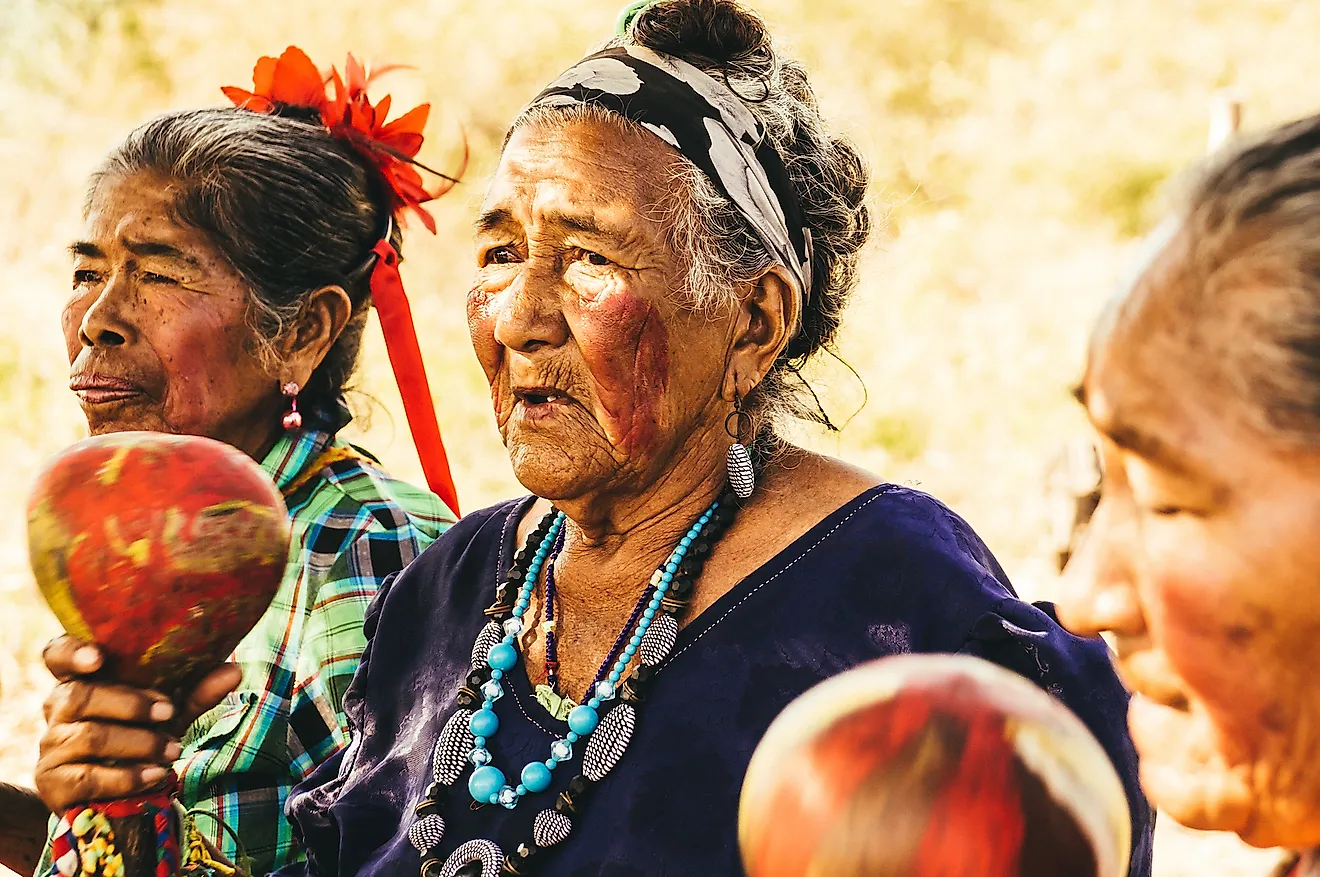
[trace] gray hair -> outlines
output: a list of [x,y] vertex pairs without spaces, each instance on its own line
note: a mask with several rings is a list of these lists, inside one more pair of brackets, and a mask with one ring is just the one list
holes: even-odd
[[[274,378],[276,342],[292,328],[315,290],[335,284],[345,289],[352,303],[351,318],[299,396],[300,407],[317,417],[316,428],[337,429],[339,400],[355,369],[371,302],[366,264],[369,251],[385,232],[390,202],[380,176],[314,118],[293,107],[278,115],[261,114],[233,108],[213,108],[164,114],[138,127],[107,157],[88,183],[89,203],[103,179],[141,173],[156,174],[177,182],[180,188],[172,208],[178,221],[203,231],[249,287],[248,319],[261,344],[254,353],[264,359]],[[391,238],[397,249],[401,239],[396,227]]]
[[[859,254],[873,226],[865,198],[869,175],[860,154],[849,141],[828,131],[803,65],[778,53],[763,21],[731,0],[663,0],[640,12],[624,34],[601,46],[636,45],[682,59],[728,85],[765,127],[767,138],[782,157],[812,237],[812,295],[802,308],[800,322],[782,354],[744,403],[765,434],[782,418],[800,418],[830,424],[799,371],[809,358],[832,343],[840,324],[843,309],[857,282]],[[689,262],[684,292],[691,307],[705,309],[729,305],[737,288],[761,277],[776,262],[739,211],[692,162],[680,157],[668,198],[661,206],[669,220],[670,245]],[[536,108],[516,120],[513,127],[573,117],[607,121],[642,131],[640,126],[599,107]]]
[[1320,446],[1320,115],[1275,128],[1217,156],[1195,178],[1185,193],[1177,233],[1165,253],[1165,275],[1177,285],[1177,318],[1173,331],[1199,349],[1232,392],[1248,404],[1253,421],[1265,434],[1292,443]]

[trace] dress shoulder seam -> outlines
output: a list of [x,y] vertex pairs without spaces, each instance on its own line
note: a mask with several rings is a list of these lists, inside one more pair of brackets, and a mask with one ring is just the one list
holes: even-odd
[[678,657],[691,648],[763,588],[781,576],[821,545],[852,519],[873,503],[889,495],[890,491],[881,489],[840,520],[817,540],[788,561],[777,571],[746,594],[726,610],[690,642],[668,657],[657,671],[662,670]]

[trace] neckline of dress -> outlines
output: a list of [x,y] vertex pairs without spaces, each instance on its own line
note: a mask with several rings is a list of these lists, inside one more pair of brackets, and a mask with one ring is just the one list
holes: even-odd
[[[778,552],[769,560],[740,580],[697,616],[682,626],[669,657],[656,668],[657,676],[689,646],[737,608],[752,594],[798,561],[859,510],[881,496],[899,488],[895,484],[883,483],[866,489],[842,504]],[[563,737],[568,729],[567,723],[553,718],[535,698],[524,660],[520,659],[514,670],[504,676],[509,692],[523,717],[551,738]],[[512,503],[502,527],[501,550],[495,574],[495,586],[501,584],[518,548],[517,531],[519,524],[540,498],[530,495]]]

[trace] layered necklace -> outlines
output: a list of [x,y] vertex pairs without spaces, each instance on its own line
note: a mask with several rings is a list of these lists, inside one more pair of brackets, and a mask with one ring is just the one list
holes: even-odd
[[[592,790],[622,758],[632,738],[644,692],[657,667],[671,653],[679,631],[678,617],[686,610],[707,557],[735,519],[738,499],[730,487],[693,522],[651,579],[580,704],[564,703],[569,732],[551,743],[545,760],[526,763],[516,775],[496,767],[492,746],[501,725],[496,706],[505,694],[505,683],[521,659],[518,648],[531,598],[544,567],[547,574],[547,671],[558,671],[557,648],[548,641],[553,632],[553,560],[562,546],[565,516],[554,509],[542,519],[517,553],[486,614],[491,619],[478,634],[472,650],[470,673],[455,694],[456,711],[443,726],[432,755],[432,782],[418,806],[408,837],[422,856],[421,877],[491,877],[533,874],[539,856],[568,837]],[[575,747],[582,750],[580,768],[565,790],[534,817],[532,836],[507,854],[490,839],[470,839],[444,858],[439,853],[446,829],[441,801],[465,773],[472,807],[500,806],[511,810],[549,789],[555,772],[575,757]]]

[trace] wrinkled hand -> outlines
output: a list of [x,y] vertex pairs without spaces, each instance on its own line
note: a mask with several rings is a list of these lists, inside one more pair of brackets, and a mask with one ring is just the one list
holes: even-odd
[[48,727],[41,740],[36,777],[37,791],[50,811],[60,813],[79,803],[138,796],[160,785],[181,750],[179,739],[190,723],[237,687],[242,675],[235,664],[222,665],[203,679],[182,704],[176,705],[159,692],[94,681],[89,677],[103,666],[99,649],[66,635],[48,643],[43,655],[48,668],[59,682],[43,706]]

